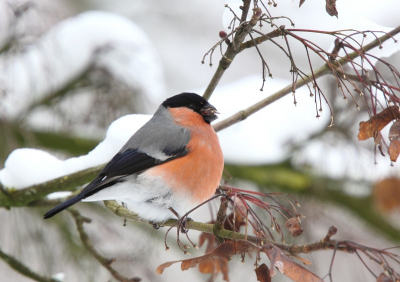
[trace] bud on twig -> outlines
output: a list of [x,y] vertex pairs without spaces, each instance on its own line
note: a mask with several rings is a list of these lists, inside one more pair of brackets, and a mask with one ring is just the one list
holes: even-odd
[[261,16],[262,12],[263,11],[259,8],[255,8],[254,10],[253,8],[254,16],[258,18]]
[[336,235],[337,231],[337,227],[333,225],[333,226],[330,227],[326,236],[324,236],[326,237],[322,239],[322,242],[326,242],[330,240],[330,238],[334,235]]
[[288,229],[290,233],[291,233],[293,237],[296,237],[302,234],[303,230],[300,225],[300,222],[298,218],[296,217],[292,217],[286,221],[285,225]]
[[224,40],[227,45],[230,45],[231,43],[228,37],[226,36],[228,36],[226,32],[224,31],[220,31],[219,33],[219,37],[223,39],[225,38],[225,40]]

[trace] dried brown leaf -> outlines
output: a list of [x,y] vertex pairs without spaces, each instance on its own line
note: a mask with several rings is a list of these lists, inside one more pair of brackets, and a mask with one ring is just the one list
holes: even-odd
[[200,272],[200,273],[207,274],[215,274],[222,273],[224,281],[230,282],[228,273],[229,275],[228,261],[225,259],[216,259],[208,258],[199,263],[198,267]]
[[[217,258],[215,259],[209,258],[202,261],[198,264],[198,268],[200,273],[207,274],[216,274],[221,272],[225,281],[229,281],[229,277],[228,262],[226,259],[221,259]],[[200,248],[207,241],[206,253],[209,253],[215,249],[219,244],[216,239],[214,235],[206,233],[202,233],[200,236],[199,243]]]
[[255,273],[256,271],[257,281],[264,282],[271,282],[270,270],[269,269],[267,265],[263,263],[263,264],[256,268]]
[[211,259],[206,259],[199,263],[198,267],[200,272],[200,273],[207,274],[214,274],[220,272],[219,266],[217,262],[216,264],[216,261]]
[[299,7],[300,7],[304,4],[305,0],[300,0]]
[[195,267],[200,263],[209,259],[222,259],[227,261],[232,255],[245,253],[259,251],[259,248],[255,245],[248,241],[239,240],[237,241],[231,241],[225,242],[220,245],[214,250],[206,255],[195,258],[170,262],[165,263],[161,265],[156,269],[156,273],[162,274],[165,269],[175,263],[181,262],[181,269],[184,270]]
[[206,252],[207,253],[215,249],[215,241],[216,243],[215,236],[212,234],[202,232],[199,238],[199,247],[202,247],[207,241]]
[[[246,218],[243,216],[236,210],[235,212],[230,214],[225,221],[224,225],[224,229],[233,231],[238,232],[239,232],[241,226],[246,226]],[[235,219],[235,224],[234,222],[235,230],[233,230],[233,225],[232,227],[233,219]],[[242,205],[242,203],[238,203],[237,205]]]
[[300,261],[305,265],[312,265],[312,262],[306,259],[296,255],[291,255],[291,257],[293,257]]
[[400,210],[400,178],[391,177],[393,178],[388,178],[378,182],[374,186],[373,191],[373,195],[374,201],[380,211],[385,212],[389,212],[398,209]]
[[391,127],[389,133],[389,139],[391,142],[389,146],[388,151],[391,161],[396,162],[398,157],[400,153],[400,120],[397,120]]
[[382,273],[378,276],[377,281],[378,282],[391,282],[392,280],[392,279],[383,273]]
[[359,127],[359,131],[358,138],[361,142],[361,140],[365,140],[372,137],[376,138],[381,130],[390,122],[395,119],[400,119],[400,112],[398,106],[392,106],[385,109],[381,112],[376,115],[372,116],[368,121],[364,122],[360,122]]
[[285,225],[288,229],[290,233],[291,233],[293,237],[296,237],[302,234],[303,230],[301,227],[299,219],[297,217],[293,217],[289,219],[285,222]]
[[210,258],[208,257],[210,256],[202,256],[200,257],[199,257],[191,259],[183,260],[181,264],[181,269],[182,271],[187,270],[190,268],[196,267],[199,263],[204,261]]
[[164,270],[173,264],[174,264],[178,262],[182,262],[180,261],[170,261],[172,262],[167,262],[157,267],[156,272],[158,274],[162,274]]
[[400,140],[400,120],[398,120],[394,122],[390,129],[389,134],[389,140],[397,139]]
[[336,8],[336,0],[326,0],[326,9],[327,13],[331,16],[336,16],[338,19],[338,12]]
[[286,255],[277,247],[271,244],[263,245],[262,251],[266,253],[269,258],[271,262],[270,270],[271,274],[271,277],[275,275],[275,267],[283,274],[289,278],[296,282],[301,282],[305,281],[310,282],[319,282],[323,281],[322,279],[303,267],[296,263]]
[[251,242],[243,240],[239,240],[237,241],[233,241],[225,242],[216,248],[213,252],[209,254],[213,257],[229,258],[233,255],[235,254],[239,254],[251,252],[255,252],[259,251],[259,248]]
[[390,144],[388,149],[388,153],[390,157],[391,161],[396,162],[398,157],[400,153],[400,140],[399,140],[395,139],[397,140],[392,140]]

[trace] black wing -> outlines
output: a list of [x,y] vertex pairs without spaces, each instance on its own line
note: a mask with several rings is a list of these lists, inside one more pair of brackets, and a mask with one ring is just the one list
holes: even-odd
[[45,219],[51,217],[81,200],[90,196],[103,189],[111,186],[118,182],[120,182],[123,177],[141,172],[158,164],[164,163],[183,156],[189,152],[183,147],[172,151],[165,148],[164,153],[170,157],[163,161],[159,160],[139,151],[136,149],[129,149],[115,155],[111,161],[107,164],[96,178],[81,191],[81,193],[48,211],[44,216]]

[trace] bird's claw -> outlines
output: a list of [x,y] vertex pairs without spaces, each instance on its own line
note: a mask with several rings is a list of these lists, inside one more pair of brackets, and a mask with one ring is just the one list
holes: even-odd
[[180,229],[180,231],[181,233],[186,234],[190,231],[184,227],[186,227],[186,223],[189,221],[193,221],[194,220],[188,217],[184,217],[180,219],[179,218],[180,224],[179,223]]
[[187,229],[183,226],[181,226],[180,232],[184,234],[188,233],[190,231]]

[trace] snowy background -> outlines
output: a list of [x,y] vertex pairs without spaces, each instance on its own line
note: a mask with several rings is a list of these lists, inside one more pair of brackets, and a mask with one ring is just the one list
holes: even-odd
[[[219,39],[219,30],[228,30],[231,14],[224,6],[226,1],[82,1],[78,3],[63,1],[37,1],[33,8],[18,18],[11,10],[24,2],[0,1],[0,51],[12,42],[16,47],[0,54],[0,117],[13,123],[21,123],[23,128],[58,132],[68,128],[67,134],[102,140],[96,148],[84,155],[71,157],[67,154],[35,148],[22,148],[11,151],[0,172],[0,182],[8,188],[23,188],[107,162],[133,133],[149,119],[150,115],[165,98],[186,91],[202,94],[214,72],[220,57],[218,50],[213,56],[213,68],[200,63],[204,55]],[[352,142],[339,138],[326,142],[320,139],[308,141],[309,137],[325,129],[331,120],[326,105],[321,118],[315,118],[315,105],[306,87],[296,91],[297,105],[293,105],[293,98],[290,94],[242,122],[220,132],[219,135],[226,162],[232,164],[251,165],[274,164],[290,158],[294,166],[310,165],[316,174],[339,179],[345,177],[361,181],[376,181],[392,175],[399,175],[399,165],[391,167],[389,159],[378,156],[378,164],[374,165],[373,140],[357,143],[358,122],[369,118],[366,114],[355,115],[359,119],[352,122]],[[261,64],[256,51],[251,49],[239,54],[209,101],[221,112],[220,121],[270,95],[291,83],[290,65],[284,54],[267,42],[260,47],[273,73],[273,79],[267,79],[263,92],[259,91],[262,83]],[[278,1],[278,7],[269,9],[274,16],[286,15],[296,23],[296,28],[313,29],[328,30],[348,29],[388,31],[400,24],[398,0],[372,1],[338,1],[339,18],[327,16],[324,1],[307,0],[299,10],[298,2]],[[308,216],[310,232],[304,240],[319,240],[331,224],[339,225],[340,237],[354,238],[386,247],[393,244],[375,234],[345,211],[333,206],[327,211],[317,203],[313,203],[314,210],[301,211]],[[97,228],[105,228],[104,237],[93,231],[94,241],[106,252],[126,254],[127,246],[115,246],[115,242],[133,235],[131,229],[115,235],[112,231],[121,229],[118,218],[109,217],[114,221],[108,228],[100,224],[109,224],[100,218],[96,224]],[[183,258],[179,252],[164,254],[161,241],[158,250],[129,244],[128,249],[135,253],[147,253],[152,265],[145,271],[153,271],[159,263]],[[176,267],[166,270],[162,277],[148,274],[152,281],[171,281],[175,278],[204,281],[204,277],[194,270],[182,273]],[[400,70],[400,45],[388,40],[382,48],[370,52],[384,58]],[[337,281],[373,281],[372,276],[358,277],[350,264],[337,260]],[[19,241],[6,234],[0,241],[0,246],[23,259],[35,250],[15,248]],[[82,270],[72,274],[66,269],[55,263],[44,266],[37,262],[36,268],[52,273],[66,272],[65,281],[74,281]],[[294,43],[292,50],[297,66],[309,73],[304,49]],[[328,50],[332,48],[333,38],[309,34],[308,38]],[[0,262],[0,275],[6,275],[13,281],[27,281]],[[82,76],[86,78],[72,95],[51,96],[74,85],[75,80]],[[22,211],[7,211],[1,209],[0,218],[11,225]],[[315,268],[319,275],[326,274],[330,259],[327,255],[319,264],[322,268]],[[124,108],[109,115],[106,105],[114,103]],[[354,103],[341,101],[340,107],[356,111]],[[134,236],[139,237],[156,231],[139,229]],[[138,277],[137,268],[127,265],[121,266],[124,271],[132,270]],[[320,85],[330,88],[332,81],[324,77]],[[32,220],[42,227],[52,223],[40,221],[40,217]],[[356,190],[361,196],[369,192],[369,187]],[[101,270],[96,278],[107,279],[107,273]],[[349,226],[359,226],[357,236],[351,232]],[[314,55],[313,64],[317,67],[323,63]],[[231,7],[236,7],[240,1],[227,1]],[[87,86],[88,81],[97,85],[96,91]],[[278,20],[277,24],[290,25],[284,20]],[[32,233],[32,229],[41,227],[28,227],[26,234]],[[239,276],[231,275],[233,281],[240,281]],[[54,242],[61,240],[59,235],[54,235]],[[118,98],[106,94],[118,92]],[[294,153],[292,145],[300,145]],[[348,222],[340,221],[344,217],[349,217]],[[374,40],[373,36],[368,36],[367,41]],[[88,216],[97,217],[88,210]],[[56,259],[58,250],[51,256]]]

